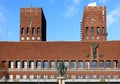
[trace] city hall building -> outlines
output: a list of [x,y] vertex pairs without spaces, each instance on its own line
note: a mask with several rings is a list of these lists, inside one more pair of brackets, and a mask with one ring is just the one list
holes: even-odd
[[71,42],[73,41],[67,42],[62,41],[58,42],[47,42],[46,39],[46,20],[42,8],[21,8],[20,11],[20,42],[11,42],[5,41],[7,42],[1,41],[0,44],[0,82],[3,83],[3,82],[8,83],[29,83],[48,84],[52,83],[53,84],[57,84],[57,72],[56,67],[58,63],[60,60],[64,60],[65,64],[67,68],[67,76],[65,82],[67,84],[93,84],[100,83],[102,82],[103,84],[107,83],[112,84],[119,84],[120,80],[120,41],[107,41],[107,37],[106,16],[106,7],[104,6],[86,6],[85,5],[80,29],[81,35],[81,41]]

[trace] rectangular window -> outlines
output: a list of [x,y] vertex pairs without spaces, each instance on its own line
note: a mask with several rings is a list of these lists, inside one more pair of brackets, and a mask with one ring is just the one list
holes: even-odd
[[20,69],[20,61],[16,61],[16,68]]
[[100,79],[104,79],[104,75],[102,73],[100,76]]
[[109,79],[112,77],[109,75],[108,74],[106,78]]
[[13,75],[9,75],[9,78],[12,79],[13,79]]
[[14,62],[13,61],[9,61],[9,68],[12,68],[12,70],[14,66]]
[[82,74],[78,75],[78,79],[82,79],[82,75],[80,75]]
[[44,80],[48,78],[47,74],[46,76],[45,74],[43,77]]
[[69,67],[69,63],[70,62],[66,61],[64,62],[66,67],[68,68]]
[[71,79],[75,80],[74,79],[76,78],[75,75],[71,75]]
[[96,79],[97,77],[97,75],[93,75],[93,77],[91,78]]
[[27,76],[25,75],[23,75],[23,79],[26,80],[27,78]]
[[81,68],[79,69],[83,68],[83,61],[80,61],[79,59],[78,64],[78,68]]
[[54,79],[54,75],[50,75],[50,79]]
[[27,69],[27,61],[23,61],[23,68],[26,69]]
[[72,60],[71,63],[71,68],[76,68],[76,64],[75,60]]
[[55,68],[55,62],[54,61],[50,61],[50,68]]
[[38,80],[41,79],[40,75],[37,75],[37,78]]
[[116,79],[118,79],[118,75],[114,75],[113,78],[114,79],[118,80]]
[[34,75],[30,75],[30,78],[31,80],[34,79]]
[[36,61],[36,68],[41,68],[41,62],[40,61]]
[[90,69],[90,62],[89,61],[85,61],[85,67],[86,69]]
[[16,79],[20,79],[20,75],[16,75]]
[[107,60],[106,63],[106,68],[110,68],[110,60]]
[[48,68],[48,61],[43,61],[43,68]]
[[104,68],[104,61],[102,60],[100,60],[99,65],[100,70],[101,69]]
[[92,63],[92,68],[94,68],[95,69],[97,65],[97,64],[96,60],[93,60]]
[[33,70],[34,66],[34,61],[30,61],[30,68],[32,68]]
[[85,78],[86,79],[90,79],[90,75],[86,75]]
[[114,69],[118,68],[118,62],[119,61],[115,60],[113,62],[113,67]]

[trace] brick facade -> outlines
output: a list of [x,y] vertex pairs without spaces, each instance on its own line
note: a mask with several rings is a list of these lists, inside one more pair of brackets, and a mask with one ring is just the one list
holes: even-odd
[[[120,79],[120,41],[106,41],[107,37],[106,30],[106,7],[85,7],[84,10],[83,18],[82,23],[82,41],[78,42],[46,42],[46,23],[45,18],[43,12],[41,8],[21,8],[21,13],[20,11],[21,16],[20,25],[20,42],[0,42],[0,77],[4,80],[9,79],[14,82],[19,81],[29,81],[33,80],[37,81],[39,80],[44,81],[47,79],[53,79],[56,81],[57,74],[56,67],[57,63],[61,60],[64,60],[67,67],[68,67],[67,76],[68,81],[71,80],[76,80],[81,81],[83,78],[83,81],[86,80],[94,79],[96,81],[100,81],[104,79],[111,79],[112,81],[113,82]],[[94,18],[95,22],[88,21],[92,19],[93,20]],[[94,35],[94,39],[89,39],[93,37]],[[36,38],[40,37],[40,39],[39,40]],[[98,33],[98,27],[100,28]],[[38,31],[38,28],[40,28],[40,31]],[[90,37],[87,40],[86,37]],[[86,31],[87,26],[88,30]],[[101,29],[104,28],[104,31]],[[101,18],[103,18],[103,22]],[[99,37],[99,39],[96,38]],[[104,10],[104,15],[103,13]]]

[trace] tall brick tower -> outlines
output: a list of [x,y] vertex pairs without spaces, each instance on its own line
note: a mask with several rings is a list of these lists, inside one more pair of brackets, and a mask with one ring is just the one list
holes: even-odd
[[21,8],[20,11],[20,41],[46,41],[46,22],[44,14],[42,8],[32,8],[32,5],[31,8]]
[[85,7],[84,6],[84,10],[81,26],[81,32],[82,36],[80,37],[82,37],[82,41],[106,41],[107,37],[106,28],[106,7],[103,6],[89,5]]

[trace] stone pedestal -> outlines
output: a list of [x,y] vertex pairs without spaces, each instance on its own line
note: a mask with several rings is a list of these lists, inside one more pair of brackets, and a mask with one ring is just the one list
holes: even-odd
[[59,84],[65,84],[65,77],[57,77],[58,83]]

